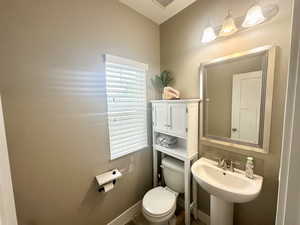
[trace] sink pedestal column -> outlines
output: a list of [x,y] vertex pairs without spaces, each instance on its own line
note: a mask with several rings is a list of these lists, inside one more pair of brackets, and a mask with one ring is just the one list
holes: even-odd
[[233,220],[234,204],[230,202],[225,201],[212,195],[210,197],[210,225],[233,225]]

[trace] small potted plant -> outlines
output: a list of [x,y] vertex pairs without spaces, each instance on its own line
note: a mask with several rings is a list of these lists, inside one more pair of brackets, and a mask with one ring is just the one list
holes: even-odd
[[171,77],[171,72],[165,70],[161,72],[160,75],[153,76],[155,77],[151,79],[151,80],[154,87],[159,90],[163,97],[163,94],[164,88],[169,86],[169,85],[173,80],[172,75]]

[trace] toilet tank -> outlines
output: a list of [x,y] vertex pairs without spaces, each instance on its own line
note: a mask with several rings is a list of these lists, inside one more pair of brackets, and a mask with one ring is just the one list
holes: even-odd
[[181,161],[170,157],[166,157],[162,159],[162,161],[163,175],[166,186],[179,193],[183,193],[184,191],[184,163]]

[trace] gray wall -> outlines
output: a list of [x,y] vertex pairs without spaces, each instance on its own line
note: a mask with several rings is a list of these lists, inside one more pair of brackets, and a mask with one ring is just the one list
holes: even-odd
[[[279,4],[280,10],[279,14],[272,20],[253,29],[248,30],[235,35],[228,39],[219,41],[204,45],[201,42],[202,31],[210,20],[213,25],[218,25],[222,23],[223,19],[226,15],[228,9],[232,9],[233,15],[238,16],[245,14],[247,10],[254,2],[250,0],[243,1],[237,0],[220,0],[216,1],[202,0],[196,2],[174,17],[166,22],[161,27],[161,69],[167,69],[172,71],[175,77],[175,82],[174,87],[180,90],[183,98],[195,98],[199,97],[199,67],[200,63],[236,52],[246,50],[265,45],[275,45],[280,46],[276,60],[276,71],[274,89],[270,149],[270,153],[266,155],[257,153],[247,152],[232,153],[212,148],[200,147],[201,154],[208,157],[212,157],[216,155],[223,155],[228,158],[245,161],[247,155],[255,156],[256,168],[255,172],[264,176],[264,182],[262,191],[259,197],[255,200],[249,203],[236,205],[235,210],[235,224],[242,225],[272,225],[275,221],[278,183],[278,176],[282,136],[283,119],[285,95],[289,55],[290,52],[291,0],[281,0],[275,1]],[[202,211],[209,213],[209,195],[204,191],[200,189],[199,198],[199,206]],[[263,0],[259,3],[266,4]]]
[[[0,91],[3,96],[3,101],[8,143],[19,225],[103,225],[110,221],[139,200],[152,185],[152,162],[151,151],[145,150],[110,162],[107,124],[105,115],[106,107],[103,78],[103,54],[108,53],[130,58],[150,64],[149,76],[158,73],[160,68],[159,41],[159,27],[147,19],[115,0],[53,0],[47,1],[23,0],[2,0],[0,11],[1,42],[0,61]],[[125,170],[125,174],[112,191],[106,194],[98,193],[94,181],[94,176],[115,167]]]

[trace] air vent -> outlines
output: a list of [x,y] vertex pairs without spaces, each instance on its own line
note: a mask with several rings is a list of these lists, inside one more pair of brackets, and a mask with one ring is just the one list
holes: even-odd
[[173,2],[175,1],[173,0],[153,0],[153,2],[154,2],[160,5],[160,6],[165,8],[166,7],[172,3]]

